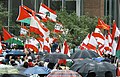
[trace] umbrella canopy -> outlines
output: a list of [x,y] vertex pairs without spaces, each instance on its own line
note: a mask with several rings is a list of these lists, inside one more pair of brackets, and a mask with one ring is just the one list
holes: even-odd
[[19,74],[19,71],[14,67],[10,65],[6,65],[0,64],[0,74]]
[[7,54],[7,55],[12,56],[25,56],[25,53],[22,51],[17,50],[13,50],[8,53]]
[[95,51],[87,50],[83,50],[77,49],[75,53],[73,53],[73,55],[71,57],[72,59],[83,58],[83,59],[88,58],[92,58],[90,59],[100,57]]
[[30,67],[25,70],[24,73],[25,74],[48,74],[51,70],[48,68],[44,67],[34,66],[35,67]]
[[70,70],[58,70],[54,71],[47,75],[47,77],[83,77],[81,75],[74,71]]
[[95,72],[97,76],[95,77],[105,77],[105,72],[110,71],[111,71],[114,76],[117,76],[115,75],[116,69],[117,68],[113,65],[107,62],[97,62],[91,59],[86,59],[82,60],[79,60],[74,63],[71,67],[70,69],[75,71],[79,73],[82,73],[80,74],[84,77],[88,74],[89,71]]
[[12,43],[19,45],[23,45],[22,46],[24,45],[22,41],[18,38],[13,38],[15,37],[11,38],[5,41],[6,42],[13,44]]
[[58,59],[70,59],[70,57],[68,55],[60,53],[53,53],[45,55],[44,60],[47,61],[51,62],[52,63],[57,63],[58,61]]

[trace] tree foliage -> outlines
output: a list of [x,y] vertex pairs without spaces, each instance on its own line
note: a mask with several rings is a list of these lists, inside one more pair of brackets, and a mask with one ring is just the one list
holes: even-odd
[[[0,3],[0,32],[1,30],[2,31],[1,27],[2,29],[2,26],[6,26],[6,22],[8,14],[7,9],[8,8],[3,7],[3,5],[4,4]],[[1,32],[0,33],[1,35]]]
[[[94,31],[96,24],[97,26],[97,20],[98,22],[97,18],[98,19],[97,17],[90,17],[86,15],[85,15],[78,17],[75,12],[71,13],[70,14],[65,11],[57,11],[57,17],[58,15],[57,20],[63,24],[64,28],[64,29],[68,29],[68,33],[66,35],[60,34],[58,35],[60,42],[62,42],[66,39],[70,46],[70,47],[74,48],[72,47],[79,46],[80,44],[86,36],[87,34],[92,32],[93,31]],[[54,25],[53,23],[49,22],[45,25],[47,26],[49,27],[47,28],[52,27],[51,29],[53,29]]]

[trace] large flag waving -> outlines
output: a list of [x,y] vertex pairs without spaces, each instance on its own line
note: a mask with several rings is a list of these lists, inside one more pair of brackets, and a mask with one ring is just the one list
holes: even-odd
[[31,19],[30,27],[30,31],[40,35],[44,37],[50,36],[49,35],[49,30],[37,19],[34,15]]
[[9,35],[9,32],[3,28],[3,33],[4,41],[5,41],[13,37],[10,33]]
[[39,12],[44,14],[51,20],[55,22],[56,22],[56,18],[57,18],[56,12],[45,5],[46,4],[41,3],[40,7]]
[[29,7],[24,6],[20,6],[19,9],[19,13],[18,17],[16,21],[24,23],[30,24],[30,22],[32,14],[33,11],[28,8]]
[[38,53],[39,49],[39,42],[34,38],[29,38],[31,39],[27,39],[24,45],[25,48],[32,49],[37,53]]

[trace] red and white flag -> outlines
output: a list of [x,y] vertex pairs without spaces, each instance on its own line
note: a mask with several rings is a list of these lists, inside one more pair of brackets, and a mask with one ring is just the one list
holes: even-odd
[[90,50],[94,50],[94,52],[97,48],[97,44],[98,45],[97,41],[93,35],[93,33],[91,33],[90,39],[87,45],[87,49]]
[[29,38],[31,39],[27,39],[24,45],[25,48],[32,49],[37,53],[38,53],[39,49],[39,42],[34,38]]
[[105,41],[105,37],[104,36],[99,28],[95,28],[95,30],[93,34],[93,35],[96,39],[98,43],[98,44],[102,44],[103,45]]
[[49,52],[47,53],[51,53],[51,48],[49,43],[45,40],[44,41],[44,45],[43,50]]
[[27,35],[28,30],[26,26],[21,26],[20,35],[21,36]]
[[63,25],[60,23],[56,23],[56,25],[54,27],[54,32],[57,33],[62,33],[63,31]]
[[80,48],[82,50],[87,49],[87,47],[86,47],[90,39],[90,34],[88,34],[80,45],[79,49]]
[[47,37],[49,36],[49,30],[37,19],[34,15],[31,19],[30,28],[30,32],[33,32],[40,35],[40,36]]
[[57,18],[56,12],[45,5],[46,4],[41,3],[40,7],[39,12],[44,14],[51,20],[55,22],[56,22],[56,18]]
[[65,40],[63,44],[63,49],[61,53],[66,54],[69,56],[70,56],[69,47],[69,46]]

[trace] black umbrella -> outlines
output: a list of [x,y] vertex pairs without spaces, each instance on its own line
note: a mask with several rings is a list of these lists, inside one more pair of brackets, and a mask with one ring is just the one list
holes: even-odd
[[107,62],[97,62],[93,60],[89,59],[83,59],[85,60],[81,60],[75,61],[75,62],[71,67],[70,69],[79,73],[81,73],[82,77],[85,77],[88,73],[89,71],[94,72],[95,72],[97,76],[95,77],[105,77],[105,72],[110,71],[111,71],[114,77],[116,76],[116,67],[113,65]]
[[58,61],[58,59],[70,59],[70,57],[68,55],[60,53],[53,53],[45,55],[44,60],[47,61],[51,62],[52,63],[57,63]]
[[87,50],[82,50],[78,49],[74,52],[76,53],[73,53],[71,57],[73,59],[82,58],[86,59],[84,58],[92,58],[90,59],[100,57],[95,51]]
[[17,50],[13,50],[11,51],[6,55],[13,56],[25,56],[25,53],[21,51]]
[[28,77],[28,76],[20,74],[4,74],[0,75],[0,77]]

